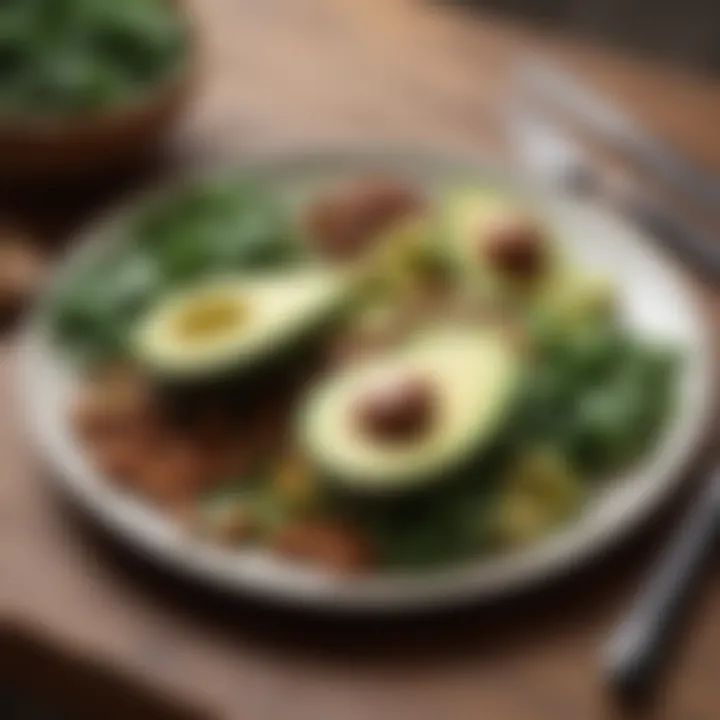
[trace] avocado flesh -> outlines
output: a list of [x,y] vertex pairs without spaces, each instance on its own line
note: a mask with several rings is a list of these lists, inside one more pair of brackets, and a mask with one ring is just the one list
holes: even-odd
[[193,380],[241,373],[276,357],[281,352],[302,341],[331,317],[341,306],[348,286],[342,273],[324,270],[304,272],[218,278],[168,297],[144,316],[136,326],[131,343],[134,356],[141,364],[159,377],[174,380]]
[[[481,231],[488,221],[501,212],[512,212],[522,208],[518,201],[493,190],[480,187],[455,188],[448,192],[442,202],[441,208],[441,227],[448,254],[448,262],[461,282],[477,286],[491,294],[501,294],[512,293],[512,283],[504,282],[498,272],[492,268],[481,246]],[[560,262],[550,241],[550,262],[545,271],[548,283],[560,269]]]
[[[329,379],[310,396],[300,415],[300,434],[308,453],[330,482],[352,491],[380,494],[411,490],[441,481],[469,461],[493,439],[512,400],[517,383],[518,363],[514,352],[493,331],[460,329],[434,332],[400,351],[355,367]],[[380,374],[394,370],[408,371],[430,377],[436,391],[436,418],[424,436],[408,444],[389,444],[367,436],[359,426],[353,410],[359,395],[376,373]]]
[[442,203],[442,225],[451,262],[460,276],[469,279],[490,279],[491,270],[479,246],[479,233],[485,223],[498,212],[512,209],[514,205],[511,200],[494,191],[480,187],[456,188],[447,194]]

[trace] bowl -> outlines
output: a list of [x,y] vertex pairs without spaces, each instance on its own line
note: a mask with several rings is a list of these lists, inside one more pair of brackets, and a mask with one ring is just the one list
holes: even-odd
[[188,44],[185,57],[162,81],[129,99],[90,114],[82,114],[51,118],[30,115],[26,113],[0,114],[0,178],[11,181],[54,181],[80,178],[122,170],[139,162],[159,147],[188,104],[198,76],[198,44],[193,22],[183,3],[177,2],[177,10],[187,28]]

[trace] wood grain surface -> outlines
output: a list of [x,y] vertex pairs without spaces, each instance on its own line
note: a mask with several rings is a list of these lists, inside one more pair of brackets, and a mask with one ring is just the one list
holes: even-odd
[[[185,586],[129,556],[86,523],[52,491],[48,471],[31,450],[22,427],[22,410],[15,396],[15,343],[9,338],[0,353],[0,675],[75,706],[92,718],[201,718],[231,720],[581,720],[628,717],[670,720],[718,720],[720,709],[720,571],[708,572],[680,643],[657,694],[632,709],[615,702],[604,687],[597,663],[599,645],[629,600],[681,508],[683,498],[623,548],[553,587],[492,607],[468,609],[451,615],[354,622],[302,615],[213,596]],[[194,109],[157,171],[165,174],[182,167],[290,144],[358,139],[421,144],[499,154],[489,108],[505,87],[512,60],[534,48],[554,53],[630,106],[638,117],[699,161],[720,169],[720,88],[711,81],[644,64],[562,40],[408,0],[198,0],[192,4],[205,41],[205,82]],[[66,189],[59,196],[4,197],[5,210],[43,237],[63,237],[82,219],[150,177],[146,174],[105,188]],[[697,286],[710,318],[720,328],[720,297],[715,289]]]
[[558,27],[643,53],[650,57],[670,59],[691,67],[710,70],[716,73],[720,70],[720,57],[718,50],[720,43],[720,7],[715,0],[691,0],[681,4],[673,0],[526,0],[448,0],[454,3],[491,10],[503,15],[530,21],[537,25]]

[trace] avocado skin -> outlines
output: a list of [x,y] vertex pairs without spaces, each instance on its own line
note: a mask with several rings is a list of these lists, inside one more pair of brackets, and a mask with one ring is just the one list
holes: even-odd
[[177,379],[157,374],[153,376],[153,383],[157,390],[160,401],[164,409],[181,424],[191,424],[198,418],[214,412],[240,418],[253,414],[271,399],[292,394],[299,389],[310,371],[319,365],[320,351],[320,337],[327,328],[271,359],[239,373],[228,371],[207,378]]
[[179,416],[189,417],[216,407],[222,412],[230,411],[234,414],[242,414],[285,388],[296,385],[318,368],[322,349],[327,339],[345,319],[353,303],[352,286],[348,285],[348,291],[340,291],[317,316],[298,317],[297,322],[287,327],[284,336],[279,337],[275,348],[266,348],[252,356],[244,357],[239,353],[237,358],[228,357],[216,367],[208,367],[203,363],[186,371],[172,369],[144,356],[141,345],[130,343],[129,355],[148,374],[168,408]]
[[389,509],[407,505],[417,501],[422,502],[443,497],[450,488],[470,483],[493,484],[488,468],[496,468],[508,454],[507,438],[515,416],[516,405],[512,404],[504,413],[497,426],[495,439],[489,444],[478,443],[477,451],[464,456],[449,464],[439,473],[435,473],[426,477],[419,476],[411,491],[401,487],[393,488],[379,487],[370,492],[361,482],[348,481],[347,476],[340,477],[322,468],[318,468],[320,480],[328,497],[341,504],[347,504],[348,509],[383,506]]

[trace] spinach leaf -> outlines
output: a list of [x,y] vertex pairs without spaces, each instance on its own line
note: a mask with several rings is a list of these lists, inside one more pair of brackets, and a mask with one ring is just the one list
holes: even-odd
[[301,258],[300,247],[284,209],[266,192],[246,180],[233,180],[193,188],[160,204],[138,219],[135,229],[138,245],[155,258],[169,281],[181,283],[193,279],[204,272],[267,269],[290,264]]
[[50,311],[52,324],[57,336],[74,354],[91,358],[124,353],[129,329],[136,317],[156,298],[163,293],[213,274],[285,267],[303,261],[304,253],[285,209],[261,188],[244,179],[233,179],[201,183],[160,202],[153,203],[130,222],[123,242],[106,256],[73,274],[52,298]]
[[87,113],[115,104],[160,80],[181,63],[188,50],[188,36],[186,24],[170,0],[11,0],[6,0],[0,4],[0,106],[4,111],[43,116]]

